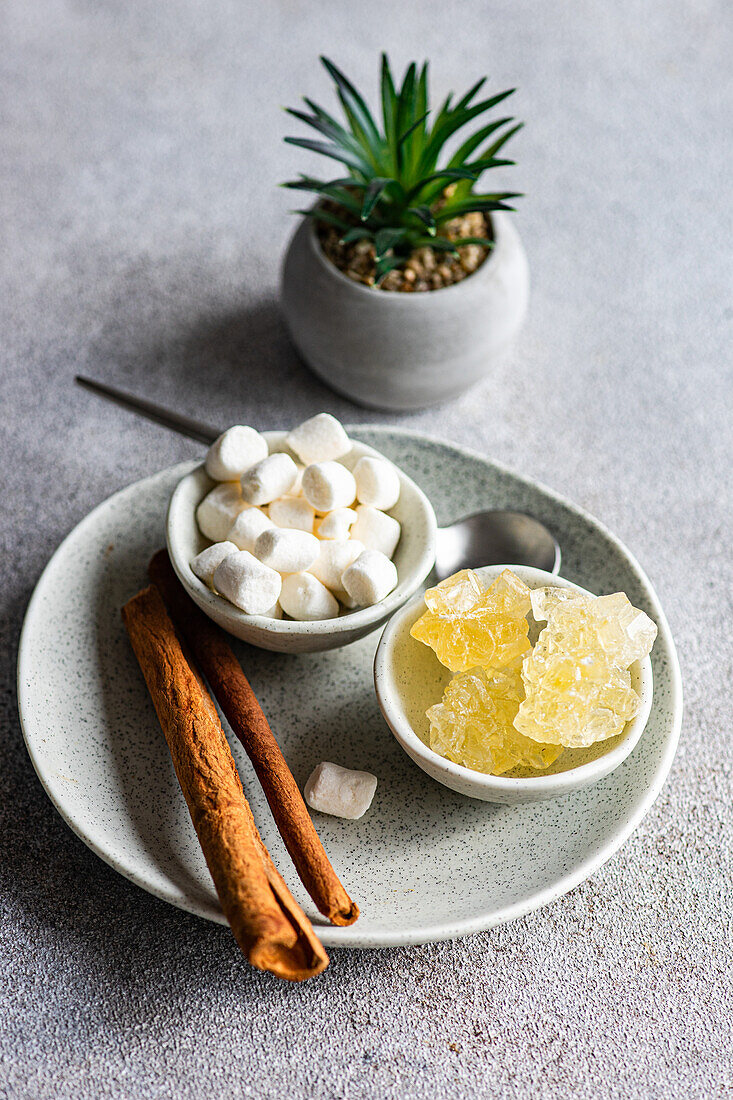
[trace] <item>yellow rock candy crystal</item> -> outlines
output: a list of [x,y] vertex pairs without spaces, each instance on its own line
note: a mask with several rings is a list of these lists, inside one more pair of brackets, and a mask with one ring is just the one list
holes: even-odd
[[454,762],[477,771],[499,775],[521,765],[541,770],[547,768],[562,752],[561,746],[551,744],[543,745],[519,733],[512,724],[524,695],[520,663],[516,661],[513,666],[492,674],[483,669],[475,668],[455,675],[446,687],[442,701],[426,711],[430,722],[430,746],[436,752]]
[[598,598],[559,589],[540,589],[531,592],[532,609],[536,619],[548,621],[534,648],[523,663],[522,673],[525,695],[514,721],[517,730],[538,742],[559,744],[568,747],[583,747],[618,735],[638,710],[641,701],[632,687],[628,666],[648,654],[656,637],[657,627],[644,613],[634,608],[623,593]]
[[425,593],[426,611],[410,630],[411,635],[434,650],[442,664],[458,673],[472,668],[499,669],[507,665],[530,649],[526,616],[530,609],[530,589],[507,568],[488,589],[484,589],[476,573],[470,570],[459,572]]

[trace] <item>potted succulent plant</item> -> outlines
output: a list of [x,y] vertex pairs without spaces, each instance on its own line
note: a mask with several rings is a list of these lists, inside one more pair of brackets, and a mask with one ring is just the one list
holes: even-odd
[[[291,338],[312,370],[331,386],[363,405],[398,410],[420,408],[457,395],[493,369],[518,331],[526,311],[529,282],[527,260],[518,234],[507,213],[515,193],[477,191],[477,183],[488,170],[513,163],[497,155],[520,126],[510,117],[486,118],[512,91],[476,100],[485,80],[480,80],[455,104],[451,95],[435,113],[429,107],[428,66],[409,65],[399,88],[395,84],[387,57],[383,54],[381,74],[381,118],[378,123],[355,87],[329,59],[321,59],[334,81],[345,121],[340,121],[307,98],[307,111],[289,110],[290,114],[316,130],[321,138],[286,137],[285,141],[341,163],[341,176],[320,180],[305,175],[282,186],[316,195],[313,207],[297,211],[303,218],[288,247],[282,270],[281,302]],[[463,128],[474,122],[469,136]]]

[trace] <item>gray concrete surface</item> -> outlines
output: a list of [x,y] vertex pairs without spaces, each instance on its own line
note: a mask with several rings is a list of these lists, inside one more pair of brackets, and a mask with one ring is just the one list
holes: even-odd
[[[0,349],[2,501],[0,832],[0,1097],[91,1097],[715,1097],[731,1094],[731,956],[731,440],[731,9],[720,0],[573,3],[507,2],[342,4],[245,1],[7,0],[0,11]],[[526,195],[517,218],[534,274],[530,318],[511,366],[453,405],[395,421],[470,445],[546,483],[593,511],[630,545],[656,584],[678,641],[688,702],[681,746],[670,780],[652,813],[619,855],[570,896],[515,924],[456,943],[362,954],[336,951],[326,978],[299,989],[247,970],[227,932],[169,908],[117,876],[71,834],[48,802],[25,754],[16,713],[14,674],[18,630],[33,585],[60,538],[112,490],[195,452],[187,442],[115,411],[72,387],[78,369],[215,421],[282,426],[323,407],[348,420],[379,421],[331,394],[307,373],[287,343],[276,308],[277,263],[293,223],[277,182],[303,167],[299,154],[281,144],[287,121],[278,108],[303,94],[330,95],[315,57],[327,51],[364,85],[372,88],[382,46],[401,64],[413,56],[433,59],[435,94],[489,72],[496,87],[519,86],[513,109],[529,123],[513,148],[519,163],[511,178]]]

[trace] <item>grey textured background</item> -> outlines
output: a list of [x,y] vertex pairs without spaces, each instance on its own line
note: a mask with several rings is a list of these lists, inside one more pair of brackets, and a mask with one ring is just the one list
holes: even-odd
[[[731,107],[732,15],[725,0],[435,3],[148,0],[6,0],[0,11],[0,127],[2,434],[2,612],[0,1094],[4,1097],[583,1097],[712,1097],[731,1091],[731,645],[725,627],[731,608]],[[119,487],[196,452],[190,444],[95,401],[70,385],[79,369],[223,424],[239,419],[274,428],[326,407],[346,420],[377,420],[329,393],[303,369],[283,333],[276,306],[277,264],[292,223],[277,182],[303,165],[280,141],[287,124],[277,105],[329,94],[315,57],[324,49],[368,87],[374,87],[378,50],[386,46],[400,65],[412,56],[433,58],[435,94],[490,72],[495,87],[519,86],[513,110],[530,123],[515,144],[512,182],[527,193],[517,217],[533,270],[530,319],[511,365],[458,403],[398,421],[470,445],[554,487],[598,515],[632,547],[656,584],[678,642],[686,689],[686,721],[674,771],[656,806],[624,851],[574,893],[518,923],[459,942],[366,954],[335,951],[325,978],[295,989],[246,969],[228,933],[161,904],[116,875],[69,832],[42,792],[21,743],[13,683],[18,630],[33,585],[56,544],[89,509]]]

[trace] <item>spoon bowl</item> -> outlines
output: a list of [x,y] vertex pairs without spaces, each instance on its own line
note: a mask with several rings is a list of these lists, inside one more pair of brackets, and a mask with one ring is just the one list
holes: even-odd
[[440,581],[463,569],[503,563],[508,561],[544,570],[552,574],[560,572],[561,552],[558,543],[547,527],[534,517],[514,511],[490,510],[475,513],[437,531],[435,574]]

